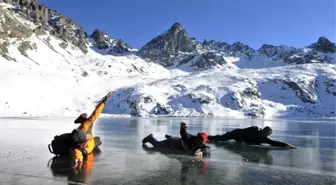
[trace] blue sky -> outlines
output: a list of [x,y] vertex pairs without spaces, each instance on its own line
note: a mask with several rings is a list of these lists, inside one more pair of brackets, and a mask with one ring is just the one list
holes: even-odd
[[200,41],[204,39],[222,41],[231,44],[236,41],[240,41],[256,49],[258,49],[263,44],[272,44],[277,45],[284,44],[299,47],[305,46],[317,41],[320,36],[325,36],[335,43],[335,0],[118,0],[100,0],[96,2],[92,1],[74,0],[40,0],[40,3],[47,5],[48,7],[59,11],[66,16],[73,19],[87,30],[90,35],[94,29],[98,28],[115,38],[122,39],[129,44],[137,48],[140,48],[156,36],[170,28],[173,23],[180,22],[190,35]]

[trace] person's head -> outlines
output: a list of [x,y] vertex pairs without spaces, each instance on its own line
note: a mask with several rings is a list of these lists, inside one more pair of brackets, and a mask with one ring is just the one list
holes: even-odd
[[72,135],[72,139],[73,143],[74,144],[78,146],[86,146],[88,144],[89,138],[88,134],[85,132],[79,129],[74,129],[71,134]]
[[265,127],[261,130],[260,135],[261,138],[265,138],[271,135],[272,133],[272,129],[268,126]]
[[205,132],[198,132],[197,136],[196,137],[196,142],[199,143],[205,144],[207,142],[208,138],[208,134]]
[[87,113],[83,113],[73,122],[76,124],[81,124],[87,120]]

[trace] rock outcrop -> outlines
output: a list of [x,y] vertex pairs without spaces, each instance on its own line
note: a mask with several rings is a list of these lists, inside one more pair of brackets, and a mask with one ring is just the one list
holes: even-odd
[[145,58],[148,58],[152,60],[165,66],[170,66],[176,63],[175,61],[181,53],[194,53],[196,50],[196,41],[189,37],[188,33],[185,31],[180,23],[175,23],[169,30],[162,34],[156,37],[139,50],[139,55]]
[[334,43],[333,43],[326,38],[324,37],[320,37],[317,42],[309,46],[319,52],[328,53],[335,53],[336,51],[336,44]]
[[[37,0],[0,0],[0,2],[4,2],[13,5],[13,11],[19,14],[35,24],[36,28],[32,30],[26,29],[25,33],[34,32],[39,35],[43,35],[46,31],[55,36],[63,40],[66,46],[67,41],[80,49],[83,53],[87,53],[88,49],[88,35],[85,29],[76,23],[74,20],[64,16],[59,12],[39,3]],[[128,45],[121,40],[116,40],[109,37],[104,33],[97,29],[93,33],[91,37],[94,41],[93,45],[97,47],[97,49],[109,49],[107,53],[123,53],[133,49],[133,48]],[[15,27],[17,24],[12,20],[6,22],[6,27]],[[17,38],[21,38],[20,34],[16,34]],[[17,32],[14,28],[15,32]]]
[[112,38],[102,31],[98,29],[95,29],[93,33],[91,34],[90,38],[91,38],[93,42],[93,46],[97,48],[98,50],[102,50],[106,51],[102,53],[107,54],[105,53],[110,54],[115,53],[119,54],[126,53],[134,49],[135,48],[133,48],[125,43],[125,42],[121,40],[117,40],[113,38]]
[[[49,8],[41,4],[36,0],[3,0],[3,2],[13,5],[13,11],[19,14],[24,17],[28,20],[33,22],[36,26],[36,28],[32,30],[26,27],[25,33],[34,32],[39,35],[43,34],[47,31],[61,39],[65,41],[73,44],[83,51],[83,53],[87,53],[87,35],[85,29],[77,24],[76,22],[71,19],[64,16],[57,11]],[[12,19],[8,21],[9,19],[6,21],[7,27],[17,27],[17,23]],[[20,38],[24,36],[24,35],[17,34],[13,36]],[[19,27],[18,29],[20,30],[24,29]]]

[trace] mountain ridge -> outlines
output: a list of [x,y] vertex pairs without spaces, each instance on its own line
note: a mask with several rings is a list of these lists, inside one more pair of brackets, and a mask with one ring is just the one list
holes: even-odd
[[[180,23],[174,23],[172,27],[150,41],[143,47],[139,50],[138,55],[168,67],[176,65],[177,66],[190,62],[189,67],[197,66],[200,68],[206,69],[214,67],[217,65],[222,65],[227,63],[227,59],[224,57],[240,57],[251,61],[253,57],[257,57],[263,55],[273,60],[282,62],[286,64],[319,63],[332,63],[334,60],[334,56],[329,57],[330,54],[334,55],[336,52],[336,44],[323,37],[318,38],[317,42],[314,43],[302,48],[298,48],[282,45],[277,46],[268,44],[263,44],[260,48],[256,50],[239,41],[232,43],[231,45],[225,42],[220,42],[212,40],[200,42],[189,36],[187,32]],[[178,32],[173,29],[178,27]]]
[[98,99],[107,92],[114,93],[103,112],[107,114],[148,117],[153,116],[188,116],[256,118],[303,117],[336,117],[335,104],[332,103],[336,96],[335,44],[330,42],[327,38],[321,37],[316,42],[304,48],[297,48],[283,45],[277,46],[265,44],[256,50],[241,42],[228,43],[215,41],[198,41],[190,36],[180,23],[175,23],[168,29],[148,42],[143,48],[137,49],[110,36],[102,30],[96,29],[91,35],[69,18],[64,17],[58,12],[38,4],[36,0],[13,0],[14,4],[0,3],[0,72],[2,95],[0,99],[0,116],[72,116],[85,111],[92,111]]
[[[2,2],[14,5],[13,11],[18,11],[24,13],[28,20],[32,20],[40,25],[42,30],[50,30],[47,26],[52,27],[51,32],[63,39],[69,41],[81,49],[85,54],[89,44],[88,42],[93,34],[98,30],[106,35],[102,30],[96,29],[89,35],[83,27],[77,24],[75,20],[65,16],[56,10],[48,8],[47,5],[39,4],[38,0],[0,0],[0,4]],[[265,45],[276,47],[282,47],[284,46],[297,49],[318,47],[321,51],[336,52],[336,45],[325,37],[322,36],[318,38],[317,42],[306,45],[308,46],[298,48],[285,45],[280,45],[264,44],[258,49],[254,49],[247,45],[239,41],[233,42],[231,45],[225,42],[210,40],[209,41],[205,40],[202,43],[189,36],[181,23],[175,22],[169,29],[146,43],[143,47],[137,49],[120,40],[115,39],[109,36],[108,39],[112,41],[109,44],[105,41],[98,43],[93,43],[93,45],[97,45],[98,52],[102,49],[102,54],[118,54],[127,53],[130,51],[137,52],[138,55],[153,58],[148,55],[144,54],[143,50],[145,50],[147,45],[158,37],[163,37],[164,34],[174,32],[182,32],[182,43],[176,45],[177,49],[170,48],[171,51],[162,53],[159,57],[168,57],[171,53],[176,54],[177,51],[188,52],[194,52],[196,47],[203,46],[207,44],[215,43],[218,45],[228,45],[233,47],[230,49],[235,51],[245,49],[256,52],[261,50]],[[106,46],[110,45],[112,48],[106,51]],[[172,63],[168,58],[168,66]],[[67,27],[76,27],[72,30]],[[169,47],[169,44],[165,47]]]

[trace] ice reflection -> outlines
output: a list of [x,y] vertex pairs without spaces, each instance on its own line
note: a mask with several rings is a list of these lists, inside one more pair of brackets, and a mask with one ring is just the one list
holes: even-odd
[[[98,120],[94,128],[94,135],[102,138],[101,154],[95,159],[89,176],[71,176],[67,171],[68,167],[60,165],[59,168],[47,168],[46,164],[53,157],[46,148],[54,135],[71,131],[75,126],[72,119],[44,120],[5,119],[0,121],[0,135],[5,136],[0,139],[2,148],[0,155],[0,184],[67,184],[71,181],[88,182],[87,184],[184,184],[275,184],[313,184],[335,184],[335,124],[331,121],[319,121],[263,120],[192,119],[186,118],[181,119],[157,118],[143,119],[131,118],[106,118]],[[261,127],[270,126],[274,129],[271,138],[290,143],[298,147],[298,150],[291,150],[259,148],[240,145],[234,142],[228,142],[220,144],[209,144],[212,150],[210,158],[200,161],[191,156],[171,155],[159,153],[148,153],[142,149],[141,140],[151,132],[157,139],[163,139],[165,134],[179,136],[179,124],[182,120],[187,122],[190,133],[196,133],[202,129],[210,134],[222,134],[230,130],[255,125]],[[58,172],[65,175],[57,176]]]

